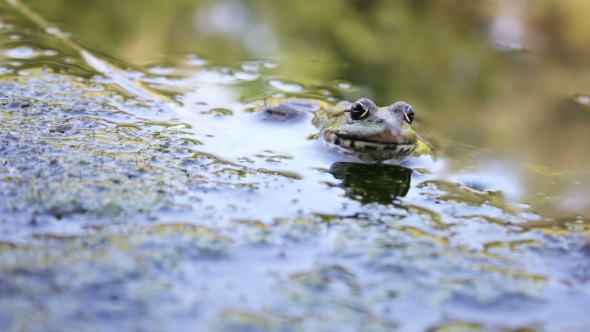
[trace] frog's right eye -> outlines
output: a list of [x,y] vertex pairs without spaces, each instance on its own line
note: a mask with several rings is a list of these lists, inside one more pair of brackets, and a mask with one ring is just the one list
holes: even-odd
[[363,99],[356,101],[352,106],[350,111],[350,115],[353,120],[360,120],[364,119],[369,116],[370,112],[370,104],[367,100]]

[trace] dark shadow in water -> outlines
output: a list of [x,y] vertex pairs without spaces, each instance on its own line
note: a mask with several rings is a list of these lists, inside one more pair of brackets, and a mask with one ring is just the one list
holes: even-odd
[[286,100],[277,105],[265,105],[262,109],[254,108],[248,109],[247,112],[258,112],[263,121],[282,122],[286,121],[291,122],[305,121],[311,118],[312,113],[320,108],[318,104],[304,99],[296,99],[292,100]]
[[339,186],[345,190],[345,195],[350,198],[359,201],[364,204],[375,202],[382,204],[391,204],[396,197],[403,197],[408,193],[410,186],[412,170],[407,168],[395,165],[372,164],[341,162],[337,162],[330,167],[329,172],[337,179],[343,180]]

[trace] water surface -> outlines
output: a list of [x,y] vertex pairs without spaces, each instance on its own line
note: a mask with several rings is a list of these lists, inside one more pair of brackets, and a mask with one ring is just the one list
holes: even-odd
[[[590,304],[587,146],[589,125],[587,57],[581,5],[571,0],[554,5],[495,0],[479,4],[351,1],[302,2],[240,1],[187,1],[127,3],[112,1],[33,1],[22,3],[13,0],[0,3],[0,118],[2,129],[0,197],[0,326],[7,330],[95,329],[100,330],[176,330],[180,329],[243,330],[395,330],[410,331],[527,329],[549,331],[590,327],[585,308]],[[264,103],[283,97],[299,97],[331,103],[368,96],[382,106],[403,99],[415,107],[419,130],[437,146],[436,155],[410,159],[400,165],[364,164],[329,150],[308,136],[317,132],[308,113],[288,122],[273,121],[256,112]]]

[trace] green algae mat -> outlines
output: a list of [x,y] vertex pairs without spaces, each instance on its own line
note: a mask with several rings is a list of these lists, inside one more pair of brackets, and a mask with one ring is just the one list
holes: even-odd
[[[59,1],[61,12],[38,0],[25,3],[9,0],[0,4],[0,331],[583,331],[590,328],[590,223],[583,137],[590,127],[583,83],[569,95],[560,90],[556,102],[546,103],[546,115],[534,102],[542,87],[528,86],[535,94],[525,95],[516,86],[534,74],[513,70],[524,63],[534,67],[536,58],[546,61],[542,72],[557,78],[569,77],[574,65],[512,43],[499,47],[481,46],[481,36],[467,34],[449,18],[459,16],[472,27],[495,17],[483,8],[362,2],[327,2],[321,6],[296,2],[234,1],[172,1],[165,6],[155,2],[118,8],[115,3]],[[319,140],[309,139],[316,132],[310,112],[290,121],[268,119],[260,109],[273,100],[293,97],[327,104],[369,96],[382,105],[402,98],[415,106],[417,128],[436,148],[434,155],[409,159],[400,164],[366,163],[327,149]],[[442,68],[455,70],[456,83],[427,85],[427,78],[439,76]],[[382,46],[381,55],[365,51],[390,39],[408,44],[407,52]],[[437,56],[420,43],[439,43],[422,35],[434,34],[448,45]],[[120,36],[84,25],[111,19]],[[112,10],[136,21],[140,33],[129,28]],[[357,40],[358,53],[338,43]],[[306,18],[310,23],[294,32],[292,25]],[[413,21],[420,28],[400,29]],[[542,17],[545,6],[531,11]],[[291,20],[277,20],[290,12]]]

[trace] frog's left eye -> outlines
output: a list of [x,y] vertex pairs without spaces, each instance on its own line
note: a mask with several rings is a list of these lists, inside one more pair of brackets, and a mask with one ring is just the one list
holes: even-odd
[[364,99],[360,99],[353,104],[350,110],[350,115],[353,120],[360,120],[364,119],[369,116],[371,106],[368,100]]
[[404,108],[403,109],[404,118],[407,123],[410,124],[413,122],[415,115],[412,107],[406,104]]
[[390,106],[389,111],[393,114],[402,115],[405,122],[409,123],[410,125],[413,121],[415,116],[413,108],[408,104],[407,103],[402,101],[397,101],[399,102],[396,102]]

